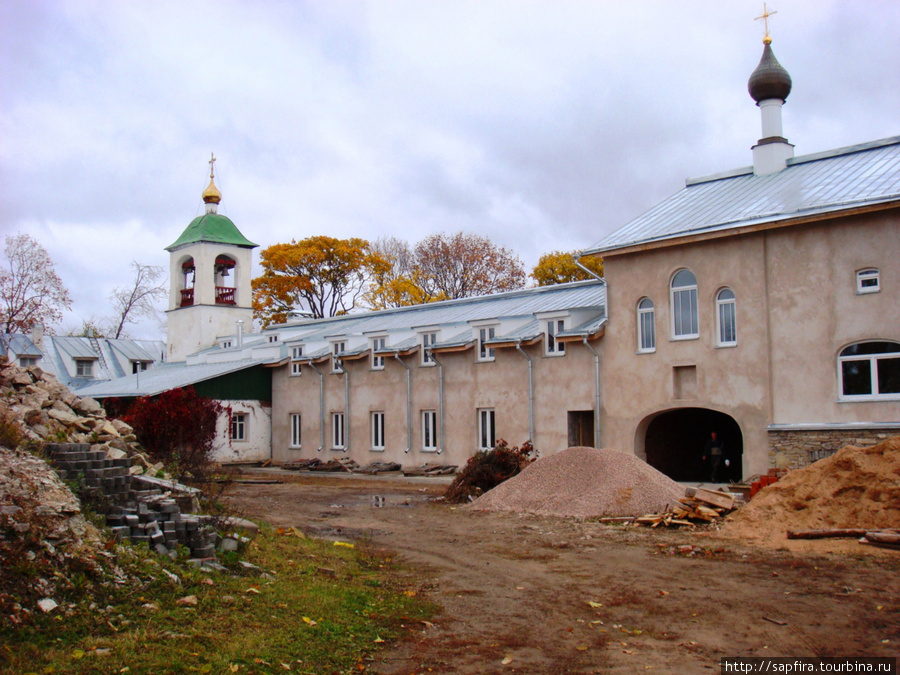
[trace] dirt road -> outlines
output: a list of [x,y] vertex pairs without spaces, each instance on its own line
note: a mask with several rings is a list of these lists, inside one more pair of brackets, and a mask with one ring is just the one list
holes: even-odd
[[443,492],[444,485],[289,475],[283,485],[233,485],[227,494],[244,515],[282,526],[296,526],[311,535],[361,541],[392,550],[418,571],[419,590],[444,608],[432,626],[410,626],[409,638],[377,655],[368,672],[385,674],[436,673],[717,673],[721,656],[896,656],[900,650],[900,555],[858,552],[820,556],[747,548],[709,532],[665,531],[613,527],[591,522],[481,512],[428,501]]

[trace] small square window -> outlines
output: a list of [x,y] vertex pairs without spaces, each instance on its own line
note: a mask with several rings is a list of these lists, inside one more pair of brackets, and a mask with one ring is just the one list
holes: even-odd
[[878,269],[871,268],[857,271],[857,294],[880,292],[880,277]]
[[85,359],[75,360],[76,370],[76,377],[93,377],[93,360]]
[[19,358],[19,363],[20,367],[25,368],[37,365],[38,359],[40,357],[26,357],[24,356]]

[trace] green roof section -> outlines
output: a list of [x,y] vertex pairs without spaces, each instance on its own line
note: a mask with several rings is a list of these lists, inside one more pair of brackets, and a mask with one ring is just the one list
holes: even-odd
[[175,242],[164,249],[170,252],[185,245],[200,242],[223,243],[248,248],[254,248],[259,245],[246,239],[231,220],[225,216],[215,213],[207,213],[194,219]]

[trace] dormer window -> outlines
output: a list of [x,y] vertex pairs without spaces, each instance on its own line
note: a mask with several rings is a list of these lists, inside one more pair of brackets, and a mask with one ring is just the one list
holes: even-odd
[[299,346],[295,346],[291,348],[291,376],[300,376],[302,373],[302,364],[301,359],[303,355],[303,345]]
[[76,373],[76,377],[80,377],[93,378],[93,371],[94,359],[75,359]]
[[346,350],[346,342],[341,341],[333,343],[332,348],[332,372],[336,373],[340,373],[344,372],[343,363],[342,359],[340,357]]
[[565,328],[565,319],[552,319],[547,322],[546,331],[546,338],[545,347],[547,355],[560,356],[565,354],[565,343],[557,341],[557,337]]
[[880,292],[880,279],[879,270],[875,268],[868,268],[856,272],[857,286],[857,293],[862,294]]
[[491,326],[489,327],[481,327],[478,331],[477,348],[478,346],[478,361],[493,361],[495,358],[495,349],[484,344],[495,337],[495,327]]
[[279,341],[279,337],[277,334],[273,334],[268,336],[268,343],[276,343]]
[[385,349],[386,343],[386,338],[382,337],[372,338],[371,349],[371,366],[373,370],[383,370],[385,366],[385,359],[384,355],[379,355],[377,352]]
[[148,369],[150,362],[146,361],[139,361],[135,360],[131,362],[132,364],[132,373],[134,374],[145,371]]
[[436,362],[435,358],[430,349],[437,341],[437,332],[426,332],[421,334],[421,365],[426,366],[433,366]]
[[232,347],[233,343],[231,340],[225,340],[221,342],[221,348],[224,349],[228,349]]
[[25,368],[29,367],[36,366],[40,357],[34,356],[23,356],[19,358],[19,363],[20,367]]

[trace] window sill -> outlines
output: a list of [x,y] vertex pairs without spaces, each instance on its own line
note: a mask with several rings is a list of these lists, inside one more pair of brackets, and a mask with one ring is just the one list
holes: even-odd
[[885,394],[883,395],[871,395],[849,396],[842,397],[837,399],[836,403],[854,403],[877,402],[883,402],[900,401],[900,394]]
[[370,452],[377,452],[381,453],[385,452],[385,448],[383,447],[372,447],[371,449],[370,447]]
[[438,364],[431,362],[427,363],[420,363],[419,366],[422,367],[434,367]]
[[738,346],[738,343],[734,342],[735,343],[724,343],[715,345],[716,350],[717,349],[723,349],[734,348]]
[[434,448],[423,448],[422,447],[421,452],[426,453],[437,453],[438,449],[436,447]]
[[686,341],[699,340],[699,334],[694,335],[682,336],[674,336],[670,338],[669,342],[679,342]]
[[292,445],[288,446],[289,451],[290,450],[298,451],[302,450],[302,446],[297,446]]
[[496,360],[493,358],[489,358],[491,359],[476,359],[475,363],[477,364],[482,363],[492,363]]
[[343,447],[331,447],[330,450],[334,452],[345,452],[347,448]]
[[654,354],[656,351],[655,347],[654,349],[637,350],[635,353],[639,355]]
[[543,355],[544,357],[553,358],[564,357],[567,353],[563,351],[564,352],[560,352],[544,353]]

